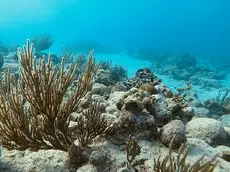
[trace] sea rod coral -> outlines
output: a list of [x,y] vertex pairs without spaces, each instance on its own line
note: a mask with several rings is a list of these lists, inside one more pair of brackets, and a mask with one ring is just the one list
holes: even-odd
[[[65,68],[64,58],[62,59],[61,68],[58,70],[52,66],[51,57],[49,56],[47,63],[44,58],[37,63],[36,59],[33,55],[33,44],[31,45],[29,39],[22,52],[18,49],[18,54],[20,65],[20,72],[18,81],[11,73],[10,66],[0,82],[0,142],[2,146],[11,149],[17,149],[21,150],[28,149],[37,150],[42,148],[47,149],[52,148],[67,151],[74,140],[71,135],[68,129],[71,113],[79,110],[81,100],[92,87],[92,69],[95,65],[92,50],[89,54],[87,66],[82,75],[77,78],[76,86],[74,82],[77,65],[71,64],[67,70]],[[74,89],[69,97],[66,101],[63,99],[67,92],[69,87],[75,85]],[[100,130],[101,134],[106,128],[101,129],[99,125],[93,132],[98,133],[97,130]],[[84,126],[85,121],[81,120],[78,125]],[[104,120],[102,117],[97,120]],[[80,133],[87,136],[87,133]],[[81,132],[88,132],[85,130]],[[91,117],[95,117],[92,114]],[[90,127],[89,123],[87,126]]]

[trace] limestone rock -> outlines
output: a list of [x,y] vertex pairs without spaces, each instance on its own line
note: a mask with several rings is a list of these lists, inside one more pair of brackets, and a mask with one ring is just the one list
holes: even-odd
[[99,69],[96,74],[95,79],[95,83],[98,83],[103,84],[107,86],[109,86],[111,84],[110,79],[109,77],[110,73],[108,70],[100,69]]
[[208,117],[210,115],[210,111],[206,108],[202,107],[196,108],[198,107],[193,107],[193,108],[195,115],[195,116],[200,117]]
[[116,130],[117,134],[118,132],[119,137],[124,137],[125,140],[131,133],[131,135],[136,137],[136,138],[140,139],[144,138],[145,139],[153,138],[157,134],[157,130],[155,118],[151,115],[146,115],[141,113],[139,114],[134,113],[130,112],[122,112],[118,120],[115,125],[119,127]]
[[124,91],[128,88],[123,84],[124,83],[119,82],[115,84],[112,89],[111,92]]
[[175,139],[173,143],[173,147],[177,147],[178,149],[182,143],[186,142],[186,138],[185,133],[186,135],[186,129],[184,124],[179,120],[173,120],[161,128],[160,137],[161,141],[164,145],[168,147],[174,135],[175,135]]
[[83,166],[76,170],[78,171],[75,172],[99,172],[96,167],[90,164],[87,164]]
[[9,151],[3,148],[2,159],[0,162],[0,171],[11,172],[21,171],[26,172],[35,171],[44,172],[51,171],[55,171],[59,172],[68,170],[68,156],[67,152],[62,151],[58,150],[38,150],[37,152],[29,151],[31,150],[21,151],[13,150]]
[[157,124],[159,127],[164,125],[168,123],[172,118],[172,114],[171,111],[168,110],[167,106],[168,106],[166,102],[162,101],[157,101],[155,104],[155,117],[158,122],[157,123]]
[[228,127],[230,127],[230,114],[226,114],[228,115],[223,115],[221,118],[221,122],[223,126]]
[[98,151],[94,151],[90,154],[89,161],[90,163],[96,167],[98,171],[102,171],[106,172],[107,171],[109,172],[110,170],[111,158],[109,152],[105,150],[96,150]]
[[97,83],[95,83],[92,88],[91,90],[91,94],[97,94],[102,95],[106,92],[107,88],[108,87],[103,84]]
[[188,123],[186,126],[186,134],[187,138],[198,138],[203,140],[209,144],[213,146],[216,146],[220,144],[224,144],[226,142],[227,134],[224,129],[220,122],[214,119],[208,118],[197,118],[188,122]]

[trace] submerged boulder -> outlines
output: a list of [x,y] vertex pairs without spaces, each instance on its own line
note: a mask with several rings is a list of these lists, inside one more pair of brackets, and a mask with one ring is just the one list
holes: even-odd
[[178,148],[182,145],[181,144],[186,142],[186,130],[185,125],[181,122],[183,121],[178,120],[174,120],[170,122],[169,123],[162,127],[160,133],[161,131],[160,137],[161,141],[164,145],[168,147],[173,137],[175,136],[174,140],[173,145],[174,148]]
[[155,117],[158,122],[157,123],[158,127],[161,127],[166,124],[170,121],[172,120],[172,116],[173,116],[172,112],[169,110],[168,109],[168,104],[164,101],[160,100],[156,100],[155,107]]
[[93,94],[104,95],[107,91],[108,93],[108,87],[103,84],[97,83],[95,83],[92,87],[91,92],[92,96]]
[[127,137],[131,134],[133,136],[134,136],[139,139],[149,139],[154,138],[157,134],[157,130],[155,118],[151,115],[142,113],[134,113],[126,111],[125,112],[121,112],[121,113],[115,125],[117,126],[116,130],[116,134],[119,138],[124,139],[129,138]]
[[221,145],[226,144],[227,134],[222,125],[221,122],[214,119],[208,118],[196,118],[192,120],[188,122],[188,123],[186,126],[186,134],[187,138],[196,138],[204,140],[204,141],[213,146]]
[[221,122],[223,126],[228,127],[230,127],[230,114],[226,114],[228,115],[223,115],[221,118]]
[[208,117],[210,115],[210,111],[206,108],[202,107],[196,108],[198,107],[194,107],[193,109],[195,113],[195,116],[198,117]]
[[99,69],[96,74],[95,78],[93,79],[95,79],[95,83],[99,83],[105,85],[105,86],[109,86],[111,84],[110,80],[109,75],[110,74],[108,70],[100,69]]
[[93,166],[97,168],[98,171],[111,171],[110,166],[112,162],[111,161],[111,157],[109,152],[105,150],[96,150],[92,152],[89,157],[89,163],[93,165]]

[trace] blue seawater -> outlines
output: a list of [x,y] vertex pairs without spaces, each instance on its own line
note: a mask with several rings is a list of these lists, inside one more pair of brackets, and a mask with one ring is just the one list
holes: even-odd
[[[207,67],[222,72],[220,75],[224,73],[224,77],[215,78],[210,85],[216,89],[212,91],[212,95],[204,93],[204,97],[208,96],[212,97],[217,95],[218,89],[222,87],[227,88],[230,86],[230,76],[228,75],[230,66],[230,19],[230,1],[224,0],[161,0],[102,0],[98,1],[94,0],[22,0],[18,1],[12,0],[0,0],[0,43],[8,44],[23,45],[27,38],[33,39],[34,35],[49,34],[54,38],[54,44],[48,51],[53,53],[60,54],[62,47],[74,45],[78,52],[84,51],[86,47],[89,49],[95,49],[95,55],[97,60],[110,60],[115,64],[121,65],[127,69],[130,77],[134,76],[137,69],[145,67],[151,67],[154,62],[161,62],[165,59],[177,56],[182,53],[188,53],[195,55],[197,62],[201,66]],[[176,80],[173,80],[163,73],[165,80],[171,88],[182,84]],[[193,81],[201,85],[198,81]],[[159,75],[163,74],[159,71]],[[184,81],[189,80],[185,78]]]
[[[33,40],[34,37],[41,35],[50,35],[53,39],[53,45],[45,51],[46,55],[50,52],[56,61],[60,60],[63,49],[68,48],[76,54],[85,54],[90,50],[94,49],[94,55],[97,62],[106,61],[112,61],[112,66],[120,65],[127,70],[129,78],[134,77],[137,69],[148,68],[168,87],[175,93],[179,90],[183,90],[189,82],[193,88],[187,92],[191,96],[187,99],[198,117],[203,116],[217,119],[211,127],[210,133],[204,132],[208,138],[212,138],[214,134],[225,138],[228,144],[218,150],[210,147],[203,141],[198,140],[194,142],[199,148],[194,148],[193,154],[214,153],[229,150],[230,136],[230,34],[230,0],[0,0],[0,68],[12,63],[4,59],[8,55],[3,53],[5,45],[12,45],[22,47],[27,39]],[[51,171],[48,167],[40,168],[46,161],[56,168],[56,164],[62,168],[65,161],[62,156],[48,151],[41,154],[27,152],[23,153],[19,152],[7,153],[0,146],[0,169],[5,168],[1,163],[5,163],[9,167],[14,166],[15,162],[23,169],[28,163],[32,171]],[[143,142],[144,148],[143,155],[152,159],[152,154],[148,149],[152,143],[148,142]],[[198,127],[206,126],[200,130],[195,127],[198,133],[210,128],[210,118],[205,126],[202,122]],[[170,118],[166,109],[167,104],[163,104],[159,116],[163,118],[163,113],[167,114],[167,119]],[[144,124],[139,124],[148,127],[154,119],[143,117]],[[225,169],[229,170],[230,164],[224,161]],[[40,158],[41,155],[47,158],[47,160]],[[57,160],[53,165],[51,159]],[[115,157],[118,149],[113,152]],[[102,107],[107,108],[106,102]],[[24,160],[24,153],[28,159]],[[18,58],[12,55],[13,60]],[[221,125],[220,130],[215,128]],[[152,117],[149,112],[145,114]],[[109,111],[114,111],[113,106]],[[152,91],[158,90],[152,87]],[[187,98],[187,93],[183,96]],[[219,141],[217,136],[215,141]],[[159,151],[163,149],[161,145]],[[225,132],[224,127],[228,128]]]
[[102,0],[98,1],[94,0],[22,0],[18,1],[12,0],[0,0],[0,43],[7,44],[23,45],[27,38],[32,39],[35,35],[50,34],[54,39],[54,45],[47,51],[56,54],[61,54],[61,49],[67,46],[72,47],[76,51],[80,53],[91,49],[95,49],[95,56],[97,61],[106,60],[111,60],[114,65],[121,65],[128,70],[129,77],[133,77],[137,69],[145,67],[152,67],[152,64],[159,63],[173,65],[174,58],[184,53],[190,54],[195,57],[198,65],[203,67],[200,73],[200,68],[192,69],[195,66],[187,66],[186,61],[182,62],[178,61],[187,71],[181,70],[177,73],[188,73],[189,77],[179,76],[172,77],[166,73],[158,70],[163,66],[157,67],[152,70],[160,76],[169,87],[173,89],[182,85],[191,79],[195,70],[199,72],[201,77],[206,77],[207,73],[203,72],[207,68],[213,70],[215,74],[211,74],[204,83],[193,77],[192,79],[196,89],[203,99],[211,97],[216,97],[220,88],[230,88],[230,31],[230,9],[230,1],[224,0],[161,0]]
[[0,0],[0,36],[1,42],[23,44],[26,38],[30,38],[36,35],[47,33],[51,34],[55,39],[55,43],[50,52],[58,51],[60,47],[69,43],[76,42],[96,43],[107,48],[108,51],[119,52],[129,49],[136,50],[136,49],[145,48],[158,52],[189,52],[194,54],[207,61],[228,65],[229,64],[230,24],[229,18],[230,14],[229,8],[230,2],[226,0],[189,0],[185,1],[181,0],[110,0],[111,1],[103,0],[98,1],[94,0],[32,0],[22,0],[18,1],[12,0]]

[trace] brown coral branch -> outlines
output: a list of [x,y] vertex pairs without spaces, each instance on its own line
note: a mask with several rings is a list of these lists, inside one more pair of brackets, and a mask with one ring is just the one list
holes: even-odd
[[47,34],[42,34],[44,35],[35,36],[32,41],[34,45],[37,52],[38,52],[49,49],[52,45],[54,41],[54,40],[51,36]]
[[64,59],[63,57],[60,72],[52,66],[51,58],[49,55],[47,63],[44,58],[37,63],[36,59],[33,55],[33,47],[28,40],[23,52],[23,54],[19,49],[18,53],[20,64],[20,77],[17,84],[13,81],[9,71],[5,73],[4,79],[0,83],[0,134],[0,140],[4,147],[23,149],[30,148],[34,149],[45,148],[52,148],[64,150],[68,150],[72,142],[68,131],[69,117],[72,112],[76,111],[79,107],[81,100],[92,87],[92,74],[93,66],[95,67],[93,56],[93,50],[89,55],[89,59],[86,70],[79,78],[70,98],[66,102],[63,99],[72,83],[75,78],[75,76],[77,65],[71,64],[67,71],[65,68]]
[[10,66],[6,72],[5,70],[5,76],[1,82],[0,107],[0,140],[3,146],[10,149],[14,148],[21,149],[31,148],[32,149],[36,149],[39,147],[44,147],[48,148],[49,146],[42,140],[37,139],[39,138],[34,137],[35,131],[34,127],[29,125],[31,120],[31,116],[24,110],[24,106],[25,102],[19,91],[13,76],[10,75]]
[[158,159],[154,158],[154,164],[153,171],[156,172],[176,172],[180,171],[187,172],[213,172],[217,164],[216,160],[217,156],[218,155],[215,156],[210,160],[204,163],[202,163],[203,159],[204,159],[204,155],[200,158],[192,165],[189,164],[185,161],[187,161],[188,151],[188,147],[185,147],[185,145],[183,143],[179,149],[178,154],[176,158],[172,155],[172,147],[175,136],[174,136],[171,141],[169,147],[169,153],[166,157],[161,160],[161,158],[160,157],[156,158]]
[[129,135],[129,139],[126,145],[126,156],[127,162],[123,163],[123,166],[125,166],[130,169],[133,169],[135,171],[140,171],[136,168],[139,167],[141,171],[145,171],[145,169],[144,164],[147,159],[142,158],[137,160],[137,156],[139,156],[141,152],[141,148],[134,137],[130,136]]
[[110,122],[104,117],[103,117],[99,108],[99,103],[97,103],[95,104],[90,106],[90,108],[84,111],[82,111],[82,115],[80,116],[76,119],[77,125],[75,130],[76,130],[77,135],[76,135],[78,140],[81,144],[83,147],[87,145],[92,143],[93,139],[94,139],[98,136],[111,132],[113,129]]

